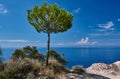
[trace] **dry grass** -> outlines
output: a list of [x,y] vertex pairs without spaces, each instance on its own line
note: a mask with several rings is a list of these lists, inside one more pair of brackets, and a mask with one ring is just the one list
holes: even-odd
[[85,72],[85,70],[82,66],[78,65],[77,66],[73,66],[72,68],[72,72],[75,73],[81,74]]

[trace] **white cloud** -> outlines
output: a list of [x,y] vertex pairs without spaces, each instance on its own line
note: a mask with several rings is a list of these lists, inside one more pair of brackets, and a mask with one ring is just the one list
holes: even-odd
[[119,19],[116,21],[120,21],[120,17]]
[[87,36],[85,39],[83,38],[77,43],[80,44],[88,44],[90,42],[88,41],[89,39]]
[[58,43],[51,43],[52,48],[53,47],[56,47],[65,46],[65,44],[60,42]]
[[11,43],[32,43],[30,42],[34,43],[37,43],[41,41],[37,40],[0,40],[0,42],[4,42]]
[[111,31],[115,30],[115,28],[112,28],[108,30],[113,30]]
[[34,46],[41,47],[39,46],[44,47],[46,46],[46,44],[38,40],[0,40],[0,46],[2,46],[4,48],[16,48],[17,46],[17,48],[26,46],[31,45],[29,46]]
[[95,33],[87,34],[92,37],[93,37],[106,36],[114,35],[114,34],[110,32],[106,32],[104,33]]
[[105,24],[98,24],[98,27],[108,30],[114,30],[114,28],[111,28],[115,25],[114,24],[111,20],[110,22],[108,22]]
[[72,11],[76,14],[79,13],[80,9],[81,8],[78,8]]
[[0,4],[0,13],[2,14],[6,14],[8,12],[6,8],[5,8],[3,4]]
[[98,29],[99,32],[105,32],[107,30],[102,29]]
[[20,42],[18,43],[27,42],[29,41],[25,40],[0,40],[0,42],[12,42],[10,43],[14,42],[12,43],[17,43]]
[[89,41],[89,38],[87,37],[85,38],[83,38],[79,41],[75,43],[78,45],[92,45],[96,44],[95,40],[94,42]]

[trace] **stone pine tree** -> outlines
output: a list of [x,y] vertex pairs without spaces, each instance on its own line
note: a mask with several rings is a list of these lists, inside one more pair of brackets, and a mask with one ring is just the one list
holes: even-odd
[[49,56],[50,44],[50,34],[55,33],[64,32],[71,28],[72,26],[73,15],[65,10],[64,8],[59,8],[57,4],[49,5],[46,4],[48,3],[43,3],[40,7],[36,6],[33,7],[35,8],[27,10],[27,15],[28,13],[27,17],[29,22],[36,30],[36,31],[40,33],[41,32],[46,33],[48,37],[47,46],[47,52],[46,65],[48,65]]

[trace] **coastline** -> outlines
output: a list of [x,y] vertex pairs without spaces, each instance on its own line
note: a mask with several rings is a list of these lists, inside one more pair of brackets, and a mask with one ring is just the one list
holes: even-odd
[[85,69],[85,72],[80,74],[76,73],[72,73],[64,74],[60,75],[60,78],[57,79],[120,79],[120,61],[116,61],[116,62],[110,64],[100,63],[94,63],[89,67]]
[[[58,74],[59,75],[57,76],[61,78],[55,78],[56,79],[72,79],[70,78],[75,79],[120,79],[120,73],[119,75],[120,71],[120,61],[117,61],[110,64],[106,63],[92,63],[89,67],[85,67],[83,66],[84,68],[82,69],[85,69],[85,73],[80,74],[71,72],[68,73]],[[77,50],[81,50],[82,48],[80,49],[81,48],[76,48],[73,50],[74,49],[68,48],[69,49],[65,48],[67,49],[62,48],[61,50],[61,48],[57,48],[58,52],[60,50],[60,55],[62,51],[64,51],[68,53],[68,56],[65,55],[65,57],[67,57],[72,56],[73,58],[71,59],[76,58],[73,54],[74,50],[76,51]],[[82,49],[84,50],[82,55],[86,55],[87,53],[87,55],[91,55],[93,53],[93,56],[97,54],[100,56],[103,56],[103,55],[104,54],[104,56],[111,56],[111,54],[109,55],[110,52],[107,53],[109,54],[105,54],[105,52],[103,53],[103,52],[99,51],[102,53],[96,52],[98,53],[93,52],[86,52],[86,49],[89,50],[90,50],[92,49],[85,48]],[[77,55],[75,56],[77,56],[81,55],[81,52],[79,51],[80,53],[76,52]],[[117,57],[113,55],[112,58]],[[70,62],[67,64],[72,63],[72,64],[74,63]],[[46,50],[44,49],[40,48],[42,49],[40,50]],[[92,50],[95,50],[94,49],[93,47]],[[111,51],[117,50],[115,49]],[[113,53],[116,54],[116,53],[117,52]],[[85,64],[87,63],[85,62],[84,62]],[[39,79],[41,77],[37,78]],[[108,47],[107,50],[109,49]],[[8,52],[10,55],[9,51]],[[80,60],[83,58],[79,59]],[[117,53],[119,54],[119,52]],[[119,55],[117,56],[119,57]],[[90,57],[86,57],[88,58]],[[85,59],[87,60],[89,59]],[[96,50],[96,47],[95,49]],[[13,52],[13,49],[12,50]],[[78,58],[77,59],[78,61]],[[70,72],[70,69],[69,70]]]
[[[114,62],[118,60],[120,60],[120,50],[119,50],[120,48],[51,48],[55,50],[60,54],[64,54],[64,56],[68,62],[66,67],[70,68],[75,65],[81,65],[85,68],[86,68],[93,64],[94,63],[104,63],[109,64]],[[3,57],[5,61],[8,60],[9,60],[9,59],[16,48],[9,48],[11,49],[7,48],[3,48]],[[38,48],[38,51],[43,54],[46,54],[46,48]]]

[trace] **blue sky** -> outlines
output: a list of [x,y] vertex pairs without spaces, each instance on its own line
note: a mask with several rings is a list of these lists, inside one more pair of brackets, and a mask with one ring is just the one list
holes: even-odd
[[27,9],[31,9],[35,6],[33,5],[39,5],[39,6],[45,1],[49,4],[53,4],[56,3],[58,4],[60,8],[64,8],[68,11],[72,13],[74,17],[72,28],[68,30],[69,31],[63,33],[53,34],[51,36],[51,46],[54,47],[73,47],[90,46],[88,47],[96,46],[94,47],[101,46],[120,46],[120,4],[119,6],[120,1],[119,0],[0,0],[0,46],[3,47],[22,47],[28,45],[32,45],[40,47],[46,47],[47,38],[47,34],[41,33],[37,33],[35,29],[28,23],[27,18]]

